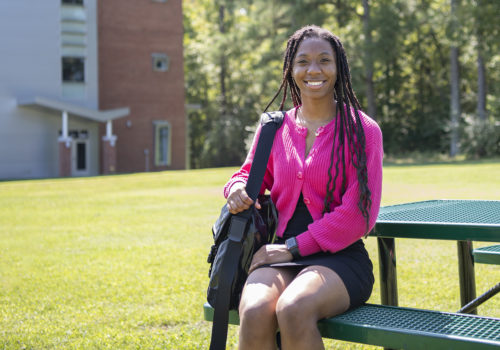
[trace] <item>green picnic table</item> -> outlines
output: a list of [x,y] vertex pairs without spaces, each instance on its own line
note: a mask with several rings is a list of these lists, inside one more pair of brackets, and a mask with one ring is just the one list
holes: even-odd
[[[472,241],[500,242],[500,201],[468,200],[434,200],[381,207],[375,227],[369,235],[378,239],[381,298],[382,305],[367,304],[337,316],[318,321],[318,329],[323,337],[399,349],[409,349],[438,350],[500,349],[500,318],[486,317],[468,314],[463,312],[473,312],[477,304],[470,305],[476,297],[474,262],[473,257],[486,259],[490,264],[500,260],[496,248],[476,250],[474,255]],[[472,309],[458,312],[444,312],[402,307],[398,307],[395,240],[397,238],[452,240],[457,241],[461,304]],[[213,308],[206,302],[204,308],[204,318],[210,322],[213,318]],[[236,325],[240,323],[236,310],[231,310],[229,316],[229,322]]]
[[[381,303],[387,305],[398,306],[396,265],[395,238],[450,240],[457,241],[461,304],[463,308],[476,298],[476,292],[473,247],[472,241],[500,242],[500,201],[486,200],[432,200],[381,207],[375,227],[370,235],[377,237],[378,244],[380,271]],[[489,261],[497,260],[500,255],[500,251],[484,249],[490,256]],[[477,256],[485,255],[478,249]]]

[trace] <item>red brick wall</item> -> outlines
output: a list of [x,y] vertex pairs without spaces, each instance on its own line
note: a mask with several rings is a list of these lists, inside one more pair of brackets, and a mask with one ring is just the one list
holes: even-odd
[[66,141],[59,141],[59,176],[62,177],[68,177],[72,175],[71,162],[71,147],[72,145],[70,141],[69,146],[67,146]]
[[102,152],[101,150],[102,157],[101,174],[112,174],[116,172],[116,143],[114,147],[109,140],[101,140]]
[[[181,0],[169,0],[164,3],[147,0],[106,0],[98,2],[99,95],[99,106],[101,110],[124,107],[130,107],[131,112],[129,116],[113,121],[113,134],[117,135],[116,150],[117,161],[116,172],[132,172],[145,171],[146,163],[144,150],[149,149],[149,170],[185,169],[186,132],[183,62],[183,33]],[[171,124],[171,165],[160,167],[154,165],[154,120],[165,120]],[[154,71],[152,64],[152,53],[165,53],[171,58],[168,72]],[[102,124],[100,133],[104,135],[106,125]]]

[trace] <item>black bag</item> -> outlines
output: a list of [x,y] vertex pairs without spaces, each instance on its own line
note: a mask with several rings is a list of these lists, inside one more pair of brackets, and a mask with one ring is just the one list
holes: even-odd
[[[214,312],[210,350],[225,349],[227,336],[228,318],[229,309],[237,309],[243,286],[246,280],[253,254],[263,245],[270,242],[274,235],[277,223],[277,215],[276,210],[270,198],[262,197],[262,209],[258,210],[253,206],[245,211],[234,215],[229,213],[225,204],[220,215],[213,227],[214,243],[209,254],[208,261],[211,265],[209,273],[210,280],[207,295],[207,300],[214,309]],[[276,131],[281,126],[285,113],[279,112],[265,113],[261,115],[261,123],[262,127],[254,157],[246,186],[246,192],[254,202],[259,194]]]
[[[237,309],[244,284],[246,280],[253,255],[259,248],[266,244],[273,242],[275,233],[277,226],[277,212],[273,202],[268,195],[258,196],[261,209],[257,210],[253,205],[251,209],[251,214],[243,241],[240,256],[230,292],[229,310]],[[212,231],[214,239],[214,245],[212,245],[207,261],[211,265],[209,271],[210,282],[207,292],[207,299],[211,306],[215,305],[219,281],[222,261],[227,252],[229,244],[228,236],[229,234],[232,214],[227,210],[227,204],[225,204],[222,209],[219,217],[213,226]]]

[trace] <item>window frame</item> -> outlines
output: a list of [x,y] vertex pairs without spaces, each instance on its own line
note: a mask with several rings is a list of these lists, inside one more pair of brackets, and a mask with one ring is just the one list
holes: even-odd
[[84,6],[84,0],[61,0],[61,5],[76,6]]
[[[164,120],[157,120],[153,122],[154,126],[154,160],[155,166],[171,166],[172,133],[172,129],[171,125],[168,121]],[[162,142],[161,130],[167,127],[167,134],[165,143]],[[161,150],[162,146],[166,147],[166,150]],[[160,158],[164,154],[164,159]]]
[[[62,56],[61,59],[61,77],[62,83],[80,83],[82,84],[86,82],[85,71],[87,70],[85,69],[86,63],[86,58],[83,56]],[[81,60],[82,66],[82,80],[73,80],[75,79],[70,80],[66,80],[65,77],[65,60],[68,59],[77,59]],[[73,75],[77,72],[73,72],[72,75]]]
[[[153,71],[162,72],[167,72],[169,69],[170,64],[170,60],[169,56],[165,53],[153,53],[151,54],[152,60]],[[157,63],[160,61],[164,61],[164,63],[165,67],[159,68],[158,69]]]

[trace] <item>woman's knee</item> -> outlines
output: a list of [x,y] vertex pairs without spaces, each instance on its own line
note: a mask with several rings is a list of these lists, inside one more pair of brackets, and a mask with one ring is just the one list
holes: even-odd
[[266,339],[271,339],[274,335],[277,329],[277,323],[275,315],[274,306],[269,300],[263,299],[254,299],[249,298],[250,300],[242,300],[239,307],[240,325],[240,342],[243,342],[247,344],[260,344]]
[[240,319],[259,322],[265,322],[269,320],[276,322],[275,311],[276,301],[286,286],[293,278],[293,276],[282,270],[267,268],[263,268],[255,271],[249,276],[246,284],[243,290],[242,297],[240,302],[239,311]]
[[282,295],[278,300],[276,307],[276,315],[279,327],[282,328],[288,328],[300,330],[300,329],[309,319],[314,323],[314,316],[310,309],[307,307],[307,303],[303,302],[300,298],[296,298],[285,295]]
[[274,317],[274,303],[272,300],[265,298],[260,298],[250,297],[248,298],[243,298],[240,302],[239,309],[239,313],[240,319],[242,323],[252,323],[267,322],[271,321]]

